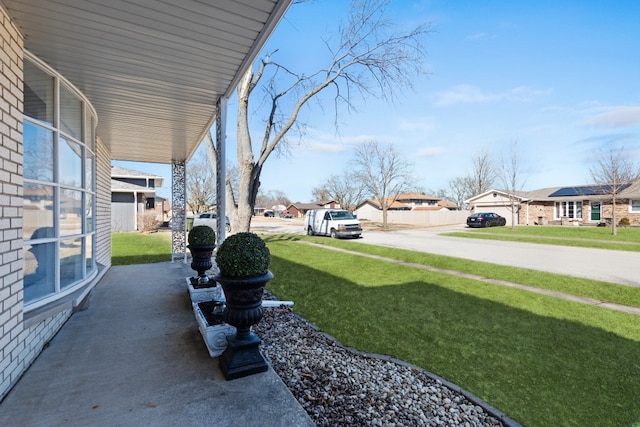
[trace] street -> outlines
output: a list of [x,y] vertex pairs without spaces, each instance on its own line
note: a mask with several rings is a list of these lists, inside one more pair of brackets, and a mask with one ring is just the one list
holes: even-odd
[[[467,230],[466,225],[460,225],[384,232],[378,231],[365,231],[362,238],[353,241],[369,244],[406,249],[516,267],[538,270],[554,273],[640,287],[640,253],[633,252],[514,242],[462,238],[442,236],[441,233]],[[261,218],[252,222],[252,230],[261,233],[273,233],[304,234],[302,221],[297,219]]]

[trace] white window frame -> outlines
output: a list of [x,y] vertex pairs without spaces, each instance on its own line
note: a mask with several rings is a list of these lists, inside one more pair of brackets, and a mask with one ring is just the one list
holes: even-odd
[[[60,194],[64,189],[81,193],[80,205],[86,210],[86,200],[91,199],[91,212],[96,213],[96,174],[95,129],[97,118],[95,110],[86,97],[60,74],[34,55],[25,50],[25,60],[54,78],[54,113],[53,124],[44,123],[25,115],[24,121],[53,132],[55,154],[53,159],[54,175],[52,180],[40,181],[36,179],[24,178],[25,184],[42,184],[54,188],[54,236],[50,238],[30,240],[30,236],[24,236],[24,246],[49,242],[55,244],[53,272],[55,289],[51,292],[24,301],[25,312],[54,302],[80,289],[97,275],[96,252],[96,218],[93,214],[89,224],[85,219],[82,223],[80,231],[69,234],[60,233]],[[60,89],[61,85],[80,101],[82,128],[78,139],[60,130]],[[59,181],[59,169],[64,166],[58,156],[58,144],[62,138],[71,141],[79,147],[81,167],[79,183],[68,185]],[[80,274],[70,282],[62,286],[60,267],[62,257],[60,248],[63,243],[81,241],[81,255]],[[91,180],[88,181],[87,173],[91,173]],[[88,159],[92,160],[90,164],[86,164]],[[86,243],[90,240],[91,244]]]
[[640,199],[630,199],[629,202],[629,213],[640,213]]
[[[583,213],[584,203],[581,201],[555,201],[554,204],[554,219],[559,220],[566,216],[569,219],[579,220],[583,220]],[[570,210],[573,215],[569,216]]]

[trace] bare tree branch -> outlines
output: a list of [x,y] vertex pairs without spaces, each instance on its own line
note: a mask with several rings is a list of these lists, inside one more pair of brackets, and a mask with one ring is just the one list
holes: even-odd
[[[261,171],[266,161],[276,150],[286,146],[287,136],[295,126],[300,126],[298,120],[302,108],[321,93],[332,89],[337,124],[338,110],[343,105],[350,111],[355,111],[355,95],[379,97],[383,99],[395,100],[402,89],[411,87],[415,78],[423,74],[423,63],[426,55],[422,40],[430,31],[429,25],[420,25],[412,29],[404,30],[386,18],[388,0],[354,0],[351,5],[347,23],[338,27],[338,43],[334,46],[330,39],[323,40],[331,56],[327,67],[308,74],[297,72],[272,60],[272,51],[261,61],[256,70],[249,69],[238,86],[238,111],[237,144],[238,166],[241,177],[236,196],[240,231],[248,231],[252,214],[259,188]],[[266,77],[270,68],[269,81],[262,86],[268,100],[267,113],[264,119],[264,130],[255,160],[249,129],[249,99],[254,91]]]

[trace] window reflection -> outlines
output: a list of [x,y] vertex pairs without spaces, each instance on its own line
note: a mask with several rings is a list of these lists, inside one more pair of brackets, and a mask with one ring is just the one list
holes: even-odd
[[74,142],[61,137],[59,145],[60,183],[67,186],[81,187],[82,171],[82,167],[81,146]]
[[43,227],[49,227],[53,228],[54,224],[54,186],[26,183],[24,185],[24,193],[23,198],[24,202],[23,211],[23,237],[26,239],[33,239],[38,237],[33,237],[34,233],[39,229]]
[[30,122],[25,120],[23,124],[23,141],[24,159],[23,163],[24,177],[30,179],[41,181],[53,181],[54,160],[53,131],[37,126]]
[[83,140],[82,129],[82,102],[63,85],[60,85],[60,129],[74,138],[79,140]]
[[84,209],[82,203],[82,194],[80,191],[65,189],[60,189],[60,233],[63,237],[65,235],[80,234],[82,231],[82,225]]
[[24,257],[24,301],[33,301],[51,294],[55,292],[55,242],[29,245],[25,246]]
[[23,107],[25,115],[49,124],[53,125],[54,101],[54,78],[43,71],[28,61],[24,61],[24,103]]
[[67,287],[82,279],[82,269],[83,265],[82,252],[82,239],[71,239],[69,240],[62,240],[60,243],[60,284],[61,288]]

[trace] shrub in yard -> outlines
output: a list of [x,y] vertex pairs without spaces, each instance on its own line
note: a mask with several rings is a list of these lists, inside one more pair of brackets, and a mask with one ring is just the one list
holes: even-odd
[[140,232],[147,232],[156,231],[160,227],[162,223],[157,218],[157,214],[153,213],[145,213],[147,214],[142,214],[138,216],[138,228]]
[[626,227],[630,226],[630,222],[629,218],[625,217],[621,218],[617,226]]

